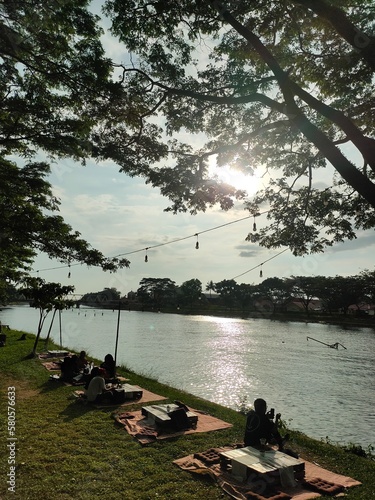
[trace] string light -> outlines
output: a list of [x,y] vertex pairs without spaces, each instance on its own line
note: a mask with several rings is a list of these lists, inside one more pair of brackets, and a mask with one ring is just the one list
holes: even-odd
[[71,277],[70,264],[69,262],[69,266],[68,279],[72,278]]
[[[263,276],[262,266],[260,270],[259,277],[262,278]],[[260,264],[260,266],[264,265],[262,264],[264,263]]]
[[[173,244],[196,236],[197,232],[195,234],[184,237],[178,238],[167,242],[154,245],[146,248],[146,250],[161,247],[167,245]],[[217,226],[202,231],[198,234],[201,234],[219,229],[245,220],[247,220],[251,217],[250,215],[245,217]],[[115,256],[111,258],[117,258],[133,254],[138,253],[145,250],[144,248],[140,249],[115,255]],[[66,268],[69,265],[63,265],[61,266],[57,266],[49,268],[44,268],[40,270],[40,271],[44,272],[45,271],[49,271]],[[71,267],[76,266],[82,265],[82,263],[78,262],[80,263],[71,264]],[[38,269],[37,271],[32,271],[39,273]],[[267,211],[261,213],[267,213]],[[256,215],[261,215],[260,213]]]
[[[266,260],[262,263],[257,265],[250,269],[230,279],[234,280],[260,267],[267,262],[271,261],[272,260],[285,252],[290,248],[285,248],[285,249],[281,251],[275,255]],[[262,274],[263,276],[263,273]]]
[[[250,215],[224,224],[219,225],[185,237],[177,238],[173,240],[167,242],[154,245],[149,247],[119,254],[111,258],[117,258],[129,255],[140,252],[146,250],[146,254],[144,260],[146,262],[148,262],[147,250],[164,246],[179,242],[194,237],[198,238],[198,234],[201,234],[219,229],[248,219],[252,216]],[[62,269],[68,267],[78,266],[83,264],[80,262],[78,263],[65,265],[48,268],[44,268],[33,272],[39,274],[40,270],[42,272],[55,270]],[[268,210],[253,215],[254,219],[253,228],[254,232],[256,229],[255,217],[257,217],[263,214],[268,213]],[[195,248],[199,250],[199,243],[197,240]],[[245,274],[253,269],[239,275]],[[253,268],[254,269],[260,265]],[[255,241],[255,238],[252,240]],[[286,251],[287,249],[283,250]]]

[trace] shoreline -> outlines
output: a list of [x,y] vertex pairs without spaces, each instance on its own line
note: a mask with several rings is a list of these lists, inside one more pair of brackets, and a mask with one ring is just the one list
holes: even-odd
[[[182,307],[176,308],[167,307],[158,309],[154,308],[136,307],[133,303],[119,308],[123,310],[138,312],[149,312],[157,314],[161,313],[166,314],[177,314],[189,316],[212,316],[242,319],[266,319],[272,321],[288,322],[315,323],[342,326],[340,327],[371,328],[375,330],[375,315],[366,315],[358,317],[352,314],[337,314],[335,315],[312,312],[308,314],[301,312],[280,312],[258,311],[249,311],[237,309],[226,309],[213,307],[197,308],[186,308]],[[94,305],[86,305],[82,304],[82,309],[105,310],[118,310],[110,306],[104,307],[100,304]],[[0,310],[15,306],[15,307],[28,305],[23,302],[18,302],[0,306]]]

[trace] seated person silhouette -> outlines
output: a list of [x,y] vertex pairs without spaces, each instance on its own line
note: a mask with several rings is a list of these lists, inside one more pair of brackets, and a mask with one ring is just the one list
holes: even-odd
[[104,378],[104,374],[99,367],[94,367],[91,373],[92,377],[85,392],[86,397],[89,402],[98,403],[111,403],[113,400],[113,395],[111,391],[107,389]]
[[74,356],[66,356],[63,361],[61,365],[61,376],[60,378],[66,382],[73,383],[73,378],[78,375],[79,371],[78,365],[77,363],[78,359],[77,355],[72,355]]
[[273,422],[273,412],[267,412],[267,405],[264,399],[259,398],[254,401],[254,410],[250,410],[247,415],[244,442],[245,446],[252,446],[259,447],[264,439],[266,443],[272,443],[276,442],[280,451],[283,449],[283,441],[277,427],[278,421],[281,415],[277,413],[275,422]]
[[104,362],[99,366],[105,370],[105,379],[108,380],[114,379],[116,376],[116,368],[115,361],[112,355],[111,354],[107,354],[104,359]]
[[85,351],[81,351],[78,357],[77,361],[77,365],[80,371],[82,371],[87,367],[88,363],[87,359],[86,358],[86,353]]

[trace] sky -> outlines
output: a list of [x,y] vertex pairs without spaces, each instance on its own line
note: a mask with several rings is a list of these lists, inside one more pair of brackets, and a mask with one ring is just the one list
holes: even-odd
[[[238,283],[257,284],[269,277],[288,277],[293,275],[316,276],[353,275],[367,269],[373,270],[374,264],[375,235],[373,230],[359,233],[358,238],[328,249],[323,253],[295,258],[288,249],[283,252],[284,248],[267,250],[245,240],[248,233],[252,231],[254,221],[238,202],[232,210],[225,212],[214,208],[194,216],[187,214],[174,215],[163,211],[170,202],[161,196],[159,190],[145,184],[144,179],[127,177],[113,162],[88,162],[85,167],[70,160],[58,160],[53,166],[49,182],[53,185],[54,194],[61,200],[60,215],[92,245],[108,257],[121,255],[130,259],[130,267],[112,274],[82,265],[66,266],[41,254],[35,260],[33,274],[50,281],[73,285],[77,294],[99,291],[107,287],[115,287],[124,295],[130,291],[136,291],[142,278],[169,278],[179,285],[191,279],[200,279],[204,291],[209,281],[217,282],[235,278]],[[118,63],[126,58],[125,49],[106,32],[102,39],[109,55]],[[246,188],[251,195],[262,182],[257,178],[238,178],[225,171],[222,179]],[[258,229],[266,222],[264,215],[256,218]],[[99,13],[97,2],[95,12]],[[198,240],[199,249],[195,248]],[[145,263],[146,252],[148,259]]]
[[[187,214],[174,215],[163,211],[169,203],[157,190],[145,184],[143,179],[129,177],[118,171],[118,167],[110,162],[88,164],[84,167],[66,160],[53,165],[50,180],[56,195],[61,199],[60,213],[68,223],[96,248],[109,257],[121,255],[130,260],[130,267],[111,274],[96,268],[79,265],[66,266],[43,255],[37,257],[33,268],[37,275],[47,280],[75,286],[75,293],[80,294],[115,287],[124,295],[130,291],[136,291],[142,278],[169,278],[179,285],[191,279],[200,279],[204,290],[209,281],[218,282],[222,280],[236,278],[237,283],[257,284],[269,277],[279,277],[324,275],[328,276],[357,274],[366,269],[373,269],[375,242],[374,231],[365,232],[355,240],[330,248],[323,254],[308,255],[304,257],[294,257],[289,250],[281,253],[285,248],[269,250],[244,240],[252,229],[254,221],[239,203],[230,211],[224,212],[217,208],[194,216]],[[265,223],[265,216],[255,218],[258,229]],[[248,178],[249,190],[255,180]],[[260,278],[260,268],[264,276]],[[149,259],[145,263],[145,254]],[[199,249],[195,248],[198,240]]]

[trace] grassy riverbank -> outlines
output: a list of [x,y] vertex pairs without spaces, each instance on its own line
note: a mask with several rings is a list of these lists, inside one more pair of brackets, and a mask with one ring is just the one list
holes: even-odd
[[[234,411],[195,397],[123,369],[118,371],[143,388],[167,397],[172,401],[177,398],[192,407],[207,411],[211,414],[233,424],[231,429],[187,436],[142,447],[120,427],[116,425],[111,415],[112,409],[95,409],[68,399],[73,388],[49,381],[49,373],[37,359],[28,359],[27,355],[31,352],[34,337],[28,333],[26,341],[17,341],[22,332],[9,330],[7,334],[6,346],[0,349],[1,403],[1,415],[7,416],[8,400],[8,388],[15,387],[15,402],[16,424],[15,435],[17,439],[15,479],[15,493],[7,491],[7,475],[10,470],[8,440],[9,434],[4,417],[1,421],[0,436],[3,444],[0,462],[0,498],[57,500],[105,498],[111,500],[177,500],[206,498],[210,500],[229,498],[210,480],[194,476],[182,471],[172,463],[174,459],[213,447],[222,446],[242,441],[245,417]],[[362,486],[349,490],[347,500],[368,500],[374,498],[375,462],[344,451],[340,448],[310,439],[297,432],[291,432],[290,447],[299,452],[302,458],[310,459],[336,472],[350,476],[362,482]],[[126,410],[137,409],[140,405],[135,404]]]

